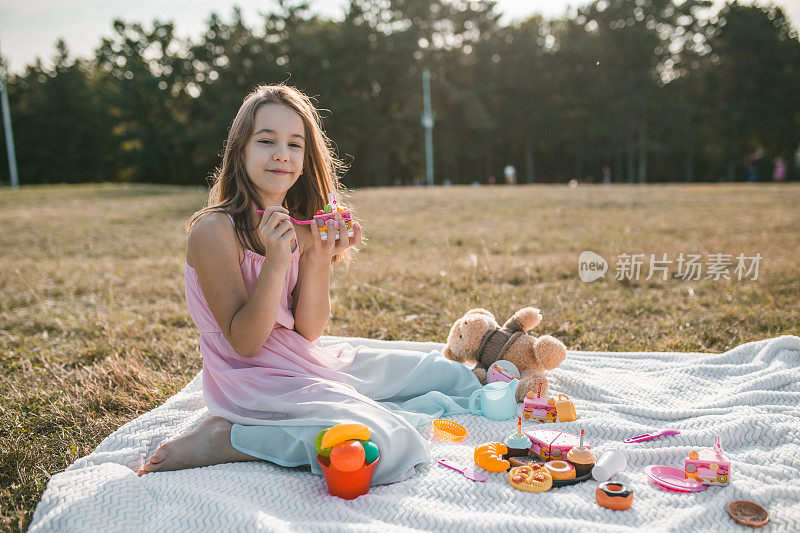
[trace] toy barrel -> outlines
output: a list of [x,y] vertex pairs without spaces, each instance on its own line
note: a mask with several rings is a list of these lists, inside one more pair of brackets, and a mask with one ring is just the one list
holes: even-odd
[[322,468],[323,472],[328,488],[330,494],[344,499],[351,500],[356,498],[368,492],[376,464],[380,459],[380,455],[371,464],[366,464],[356,471],[347,472],[343,472],[332,467],[329,458],[321,455],[317,455],[317,460]]

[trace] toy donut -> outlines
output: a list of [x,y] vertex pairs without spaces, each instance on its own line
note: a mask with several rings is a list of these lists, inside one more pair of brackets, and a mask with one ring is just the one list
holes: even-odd
[[625,510],[631,507],[633,499],[633,490],[620,483],[610,482],[605,482],[600,484],[596,491],[596,499],[599,506],[614,510]]
[[508,481],[511,486],[518,490],[536,493],[548,491],[553,485],[553,478],[547,469],[542,464],[533,464],[511,468],[508,474]]
[[484,469],[493,472],[500,472],[510,469],[510,462],[501,457],[509,451],[504,444],[495,442],[488,443],[484,443],[476,447],[474,453],[474,460],[475,464]]
[[546,463],[545,466],[554,480],[559,480],[574,479],[576,476],[576,472],[575,467],[571,464],[561,460],[554,460]]

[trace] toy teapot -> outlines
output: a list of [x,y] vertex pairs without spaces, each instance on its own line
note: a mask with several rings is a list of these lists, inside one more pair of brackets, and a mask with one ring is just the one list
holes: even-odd
[[519,384],[519,380],[515,378],[508,382],[504,382],[500,381],[487,384],[481,389],[476,391],[471,395],[469,409],[472,414],[481,415],[494,420],[505,420],[517,416],[517,404],[515,395]]

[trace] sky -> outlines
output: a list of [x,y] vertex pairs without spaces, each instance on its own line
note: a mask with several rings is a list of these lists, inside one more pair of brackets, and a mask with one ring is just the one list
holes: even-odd
[[[7,59],[10,72],[19,73],[38,56],[48,65],[54,53],[56,40],[63,37],[72,56],[91,57],[103,38],[112,34],[112,21],[117,17],[129,22],[143,22],[146,27],[156,18],[165,21],[174,21],[178,36],[197,39],[203,32],[209,15],[215,11],[225,20],[230,20],[233,6],[241,6],[245,22],[252,26],[260,21],[259,13],[267,10],[275,3],[264,0],[26,0],[0,0],[0,53]],[[503,14],[501,22],[506,23],[538,13],[548,18],[559,16],[586,2],[579,0],[497,0],[497,11]],[[341,18],[346,1],[342,0],[311,0],[312,8],[321,15],[336,19]],[[795,28],[800,27],[800,0],[771,0],[772,4],[782,7]],[[770,0],[754,0],[761,5],[769,4]],[[724,5],[724,0],[714,0],[717,5]]]

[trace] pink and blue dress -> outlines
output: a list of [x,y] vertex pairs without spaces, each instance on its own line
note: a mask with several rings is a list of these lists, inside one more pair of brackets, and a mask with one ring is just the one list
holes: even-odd
[[[317,432],[338,423],[361,422],[370,428],[373,440],[381,450],[381,458],[373,476],[373,485],[405,478],[416,464],[430,461],[430,449],[419,431],[437,417],[467,413],[470,394],[481,386],[474,374],[463,365],[447,359],[438,352],[427,353],[407,350],[370,348],[342,343],[325,346],[318,340],[311,342],[294,330],[292,291],[297,280],[300,252],[298,247],[287,270],[275,326],[258,354],[252,357],[244,357],[238,354],[223,335],[205,300],[195,270],[187,263],[185,267],[185,295],[190,314],[199,331],[200,352],[203,358],[203,393],[209,412],[232,422],[231,441],[233,447],[252,456],[288,467],[310,465],[312,472],[322,475],[313,444]],[[249,295],[253,292],[265,257],[246,249],[241,269]]]

